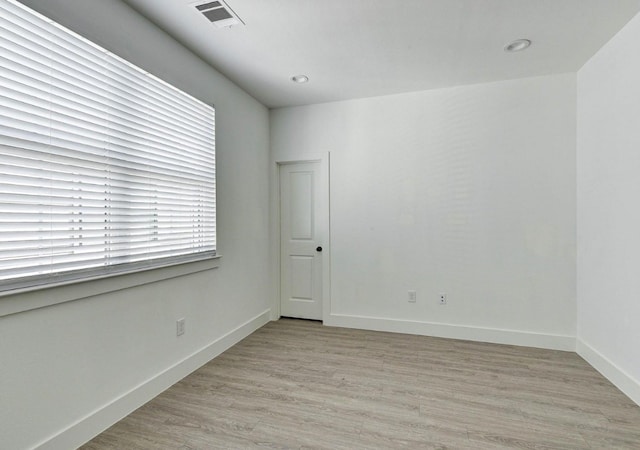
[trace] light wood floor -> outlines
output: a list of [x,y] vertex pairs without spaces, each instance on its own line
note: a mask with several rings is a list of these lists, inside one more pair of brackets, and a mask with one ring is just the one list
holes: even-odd
[[272,322],[148,403],[85,445],[84,449],[163,449],[274,448],[383,449],[409,448],[495,449],[504,448],[549,449],[640,449],[640,408],[574,353],[405,335],[324,327],[314,322],[284,319]]

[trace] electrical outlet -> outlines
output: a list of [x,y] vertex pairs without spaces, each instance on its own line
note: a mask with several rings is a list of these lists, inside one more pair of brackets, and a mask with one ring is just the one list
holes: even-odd
[[439,296],[439,304],[441,305],[445,305],[447,302],[447,294],[445,293],[440,293]]
[[408,293],[408,301],[412,303],[415,303],[416,301],[416,295],[417,295],[415,290],[409,290]]
[[185,331],[185,318],[180,318],[182,319],[177,320],[176,325],[176,334],[177,336],[181,336],[184,335]]

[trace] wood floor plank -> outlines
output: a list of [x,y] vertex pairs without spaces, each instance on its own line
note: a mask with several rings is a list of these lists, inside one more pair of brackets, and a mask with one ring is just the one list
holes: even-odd
[[120,449],[324,449],[393,449],[397,448],[454,449],[640,449],[640,408],[574,353],[419,336],[325,327],[316,322],[284,319],[266,325],[83,446],[85,450]]

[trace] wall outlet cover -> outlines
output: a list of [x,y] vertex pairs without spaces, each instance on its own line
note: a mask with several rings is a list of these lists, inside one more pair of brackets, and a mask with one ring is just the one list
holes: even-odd
[[186,331],[185,326],[186,328],[185,318],[181,318],[176,321],[176,335],[178,336],[182,336],[185,332]]

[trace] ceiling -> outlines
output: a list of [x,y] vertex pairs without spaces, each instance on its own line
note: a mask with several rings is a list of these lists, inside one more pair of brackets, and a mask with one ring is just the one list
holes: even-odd
[[[194,0],[124,0],[267,106],[272,108],[424,90],[509,79],[576,71],[640,10],[640,0],[269,0],[229,0],[225,1],[246,24],[218,30],[194,8]],[[534,44],[524,52],[508,53],[503,50],[506,44],[517,38],[529,38]],[[292,83],[291,76],[304,73],[311,80],[305,84]]]

